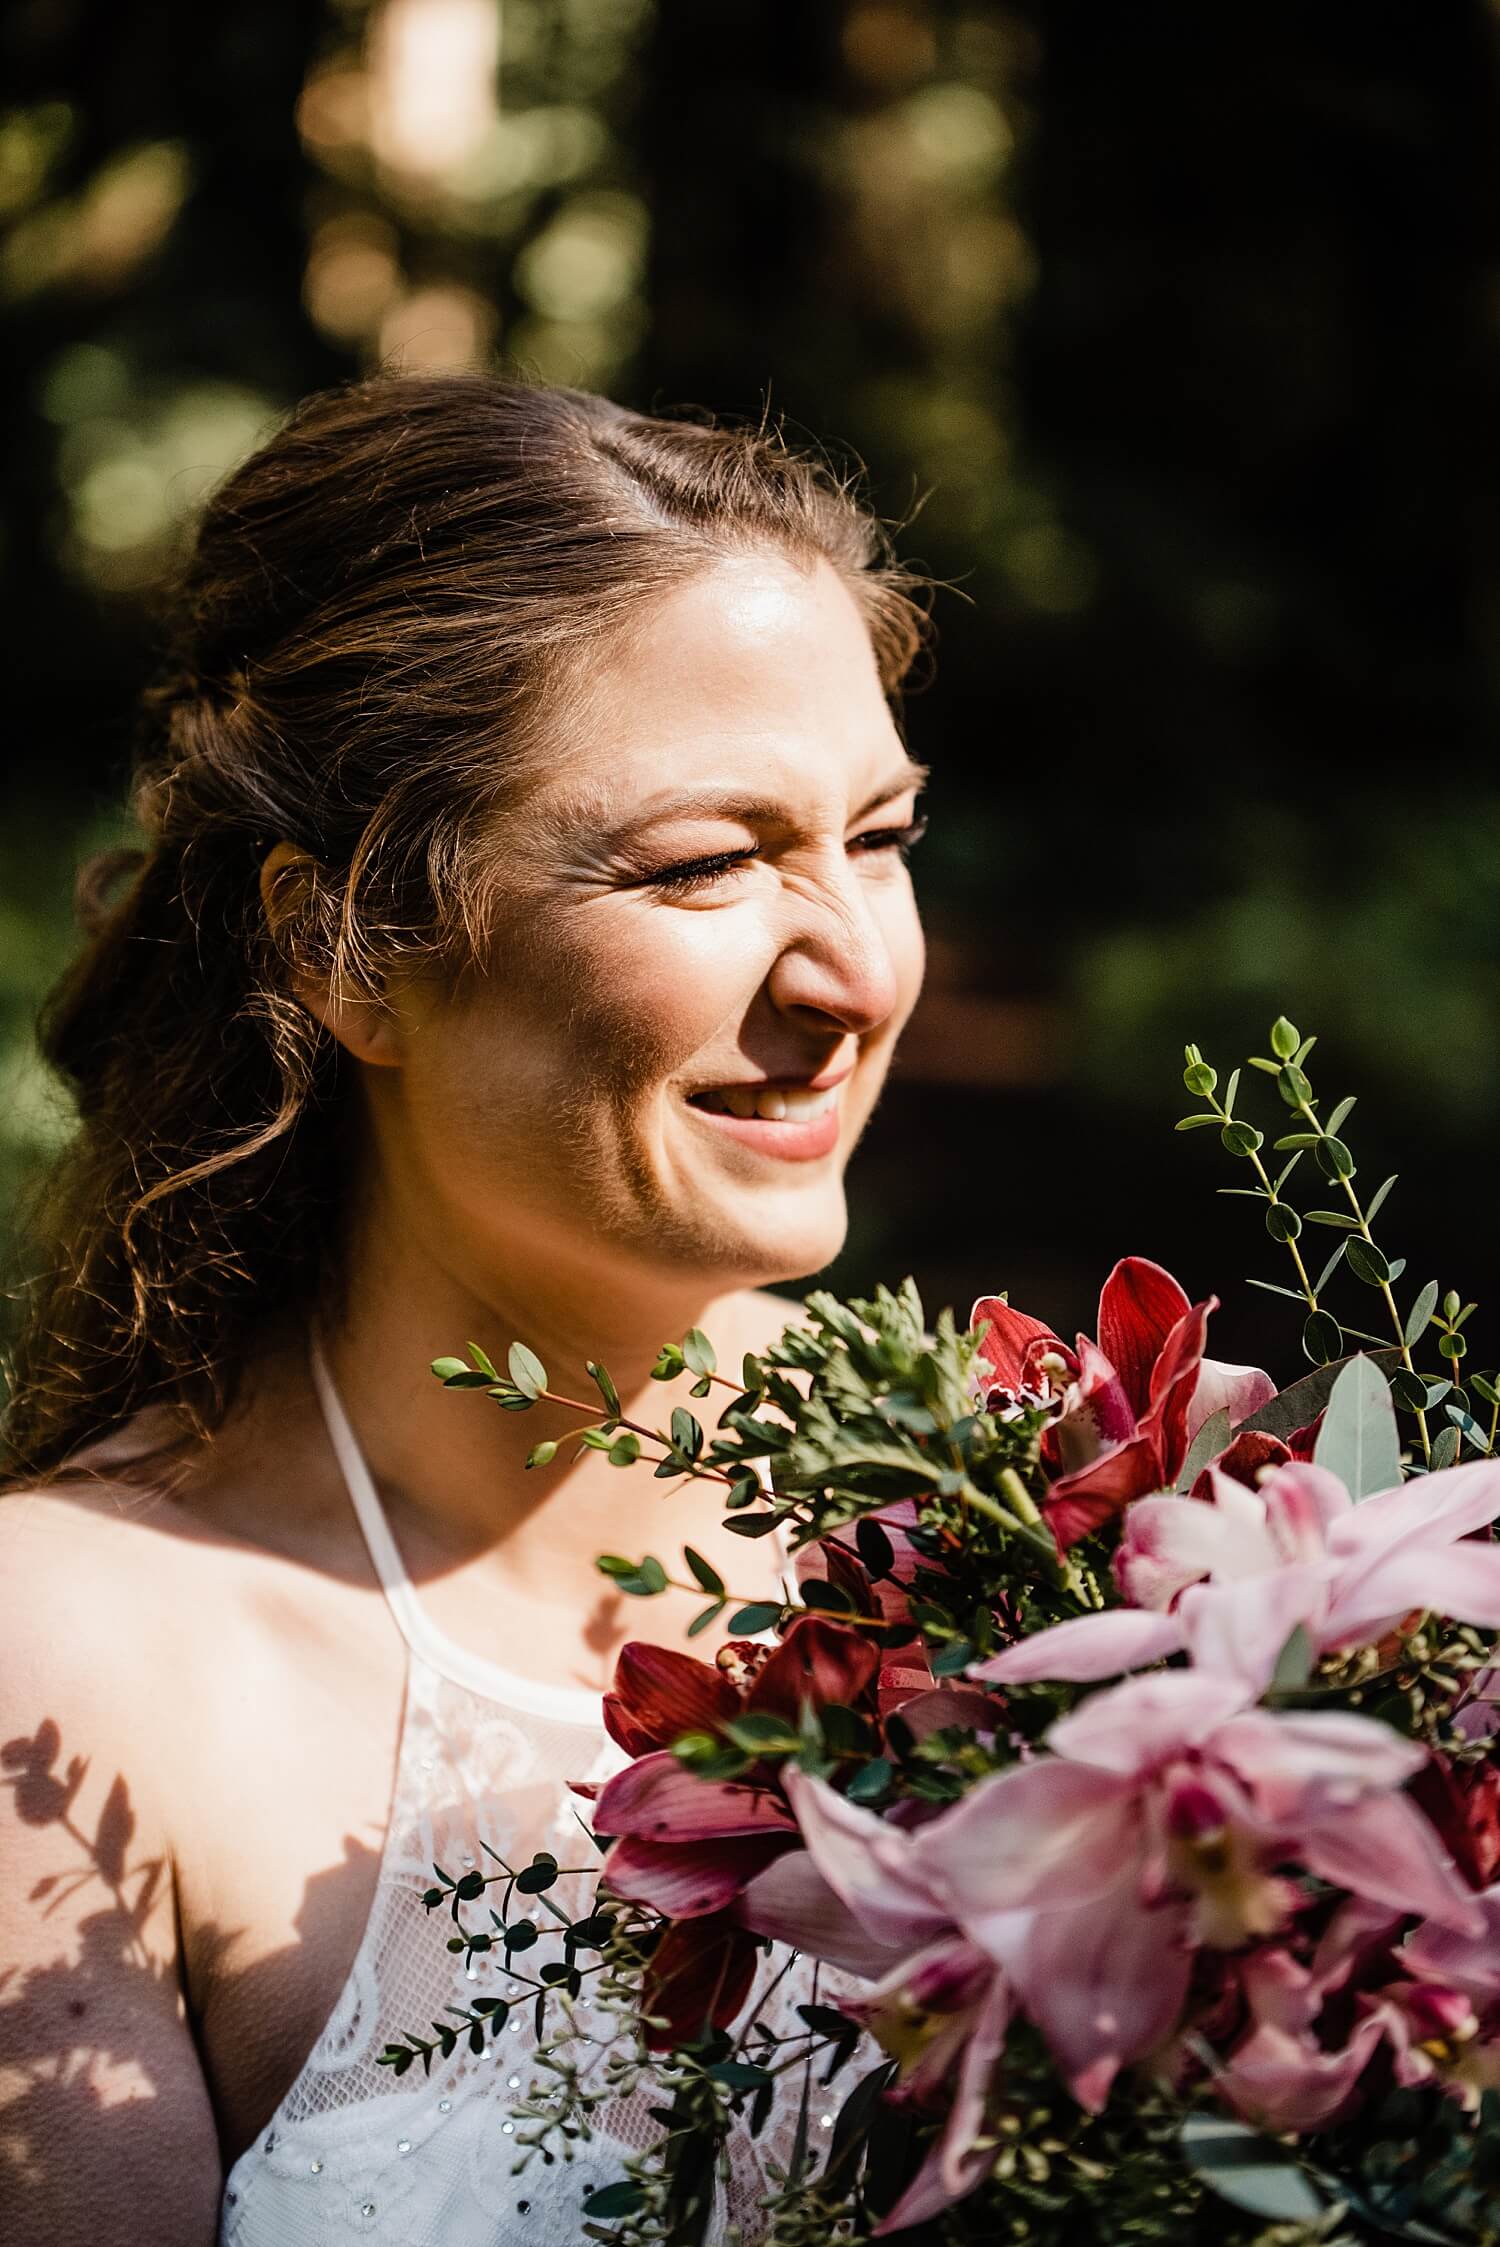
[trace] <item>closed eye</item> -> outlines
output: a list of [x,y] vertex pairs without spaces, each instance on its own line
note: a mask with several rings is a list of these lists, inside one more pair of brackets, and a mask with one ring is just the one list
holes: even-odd
[[[683,895],[761,856],[758,845],[677,864],[641,878],[644,885],[669,895]],[[849,848],[867,854],[892,851],[904,858],[926,832],[928,821],[924,815],[905,825],[867,831],[853,838]]]

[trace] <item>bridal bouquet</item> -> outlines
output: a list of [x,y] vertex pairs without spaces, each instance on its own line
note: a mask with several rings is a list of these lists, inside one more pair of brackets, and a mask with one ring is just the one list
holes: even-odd
[[[691,1548],[676,1579],[655,1555],[599,1557],[620,1590],[648,1599],[675,1580],[702,1587],[694,1633],[728,1620],[718,1660],[636,1643],[623,1651],[605,1720],[630,1762],[584,1806],[603,1851],[596,1901],[542,1977],[565,2005],[585,1954],[660,2086],[663,2141],[591,2202],[590,2237],[632,2243],[702,2240],[719,2149],[764,2123],[779,2076],[801,2071],[801,2119],[770,2210],[771,2239],[1094,2242],[1500,2241],[1500,1556],[1496,1378],[1466,1371],[1470,1306],[1431,1282],[1408,1294],[1373,1229],[1393,1180],[1366,1200],[1343,1129],[1352,1101],[1324,1115],[1307,1071],[1311,1043],[1283,1019],[1256,1061],[1288,1111],[1272,1151],[1196,1048],[1187,1048],[1188,1129],[1213,1128],[1287,1261],[1309,1371],[1289,1386],[1205,1355],[1210,1314],[1155,1263],[1128,1257],[1104,1281],[1094,1333],[1069,1341],[998,1294],[928,1324],[913,1284],[846,1303],[816,1292],[776,1346],[726,1379],[701,1332],[663,1350],[657,1377],[731,1392],[712,1437],[685,1403],[662,1432],[627,1424],[605,1368],[590,1366],[604,1410],[572,1439],[716,1485],[738,1535],[785,1535],[798,1577],[785,1602],[741,1601]],[[750,1996],[769,1944],[824,1962],[827,1997],[800,2007],[797,2036],[773,2032]],[[515,1410],[558,1400],[534,1355],[517,1344],[503,1375],[478,1351],[434,1370]],[[534,2132],[588,2130],[588,2094],[560,2060]],[[477,1949],[509,1938],[470,1934],[460,1912],[489,1882],[429,1892]],[[545,1889],[550,1859],[507,1877]],[[1332,1250],[1322,1271],[1306,1250],[1320,1229]]]

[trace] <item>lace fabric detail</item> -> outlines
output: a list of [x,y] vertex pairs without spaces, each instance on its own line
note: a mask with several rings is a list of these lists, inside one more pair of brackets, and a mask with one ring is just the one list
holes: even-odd
[[[598,2107],[589,2141],[571,2141],[571,2157],[521,2156],[515,2107],[540,2089],[534,2002],[499,1954],[480,1955],[471,1969],[445,1947],[450,1928],[421,1901],[438,1866],[449,1876],[523,1865],[545,1848],[566,1871],[553,1889],[525,1907],[540,1929],[588,1909],[599,1862],[571,1785],[604,1779],[628,1760],[604,1732],[598,1696],[515,1677],[447,1640],[419,1604],[324,1359],[314,1344],[312,1375],[358,1522],[409,1656],[391,1806],[372,1905],[353,1964],[327,2023],[268,2127],[233,2165],[222,2200],[219,2247],[335,2247],[353,2237],[403,2247],[577,2247],[590,2193],[621,2178],[624,2156],[645,2150],[661,2135],[649,2089]],[[799,2070],[787,2071],[763,2130],[739,2136],[708,2240],[754,2247],[767,2228],[760,2204],[793,2153],[802,2089]],[[453,2055],[398,2076],[378,2062],[383,2048],[454,2020],[480,1997],[515,1997],[506,2025],[474,2055],[462,2034]],[[764,1964],[750,2002],[776,2035],[798,2034],[796,2006],[815,1994],[838,1997],[831,1977],[783,1955]],[[587,1997],[574,2006],[580,2037],[569,2057],[598,2082],[618,2024]],[[517,1956],[523,1968],[561,1951],[541,1942]],[[558,2001],[543,2025],[548,2042],[566,2025]],[[814,2109],[809,2119],[814,2141],[834,2116]]]
[[[472,1970],[445,1948],[446,1918],[421,1902],[437,1863],[453,1878],[469,1869],[498,1870],[485,1847],[515,1865],[548,1848],[566,1870],[553,1891],[526,1908],[545,1929],[551,1900],[569,1917],[586,1909],[595,1875],[593,1847],[581,1830],[568,1781],[602,1779],[626,1760],[601,1728],[519,1713],[454,1682],[411,1655],[392,1807],[373,1904],[354,1963],[329,2021],[269,2126],[233,2167],[224,2192],[220,2247],[324,2247],[353,2237],[414,2247],[500,2247],[510,2240],[575,2245],[591,2192],[621,2177],[623,2156],[646,2149],[660,2134],[646,2090],[598,2110],[592,2141],[549,2163],[534,2151],[519,2172],[514,2107],[547,2080],[535,2066],[534,2005],[497,1956],[476,1958]],[[736,2141],[730,2183],[708,2237],[754,2243],[765,2231],[760,2203],[791,2154],[801,2090],[799,2070],[779,2078],[777,2104],[761,2134]],[[518,1996],[504,2029],[475,2057],[462,2039],[453,2057],[397,2078],[377,2061],[382,2048],[490,1995]],[[772,1989],[761,2015],[778,2035],[798,2032],[796,2006],[814,1993],[812,1964],[798,1959]],[[614,2024],[589,2001],[586,1984],[576,2018],[599,2041],[573,2045],[571,2054],[591,2073],[603,2066]],[[810,2125],[814,2141],[833,2116],[815,2085]],[[762,1968],[761,1990],[787,1964],[784,1953]],[[543,2031],[550,2040],[565,2025],[555,2005]],[[542,1940],[523,1963],[555,1954]],[[825,1971],[818,1994],[837,1996]]]

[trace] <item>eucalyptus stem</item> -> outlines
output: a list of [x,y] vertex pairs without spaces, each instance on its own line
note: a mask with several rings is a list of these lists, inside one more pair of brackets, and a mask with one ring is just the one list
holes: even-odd
[[[605,1414],[610,1424],[630,1431],[646,1440],[664,1446],[658,1458],[647,1459],[646,1464],[656,1465],[676,1456],[667,1436],[660,1430],[632,1420],[621,1414]],[[682,1472],[703,1479],[716,1479],[732,1487],[738,1478],[718,1468],[700,1464],[696,1461],[683,1467]],[[535,1401],[556,1403],[569,1409],[589,1413],[591,1408],[585,1401],[565,1396],[549,1389],[541,1389]],[[599,1425],[596,1416],[587,1423],[591,1427]],[[571,1436],[566,1435],[558,1441],[569,1441]]]
[[[1416,1372],[1401,1316],[1388,1279],[1383,1278],[1378,1283],[1391,1318],[1403,1364],[1412,1374]],[[1355,1191],[1351,1178],[1339,1170],[1339,1180],[1357,1223],[1359,1236],[1374,1248],[1375,1244],[1359,1197]],[[1298,1101],[1295,1111],[1322,1142],[1330,1137],[1308,1100]],[[1415,1414],[1425,1461],[1430,1461],[1432,1448],[1425,1410],[1419,1408]]]

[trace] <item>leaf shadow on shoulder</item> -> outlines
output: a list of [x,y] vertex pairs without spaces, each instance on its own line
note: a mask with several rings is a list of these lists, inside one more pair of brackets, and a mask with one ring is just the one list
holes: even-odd
[[185,1999],[174,1951],[172,1873],[165,1853],[137,1852],[137,1818],[125,1776],[93,1779],[90,1756],[65,1742],[58,1722],[46,1717],[32,1730],[0,1741],[0,1824],[11,1824],[1,1878],[22,1883],[5,1898],[23,1957],[0,1960],[0,2234],[20,2241],[85,2236],[97,2247],[138,2239],[144,2206],[173,2205],[172,2241],[212,2237],[225,2171],[274,2110],[288,2085],[288,2051],[301,2033],[299,2018],[328,2008],[304,1989],[308,1939],[326,1955],[358,1940],[380,1852],[346,1836],[344,1860],[307,1881],[294,1942],[242,1968],[232,1965],[238,1931],[209,1924],[195,1931],[187,1979],[213,1990],[213,2002],[250,2027],[227,2072],[213,2063]]

